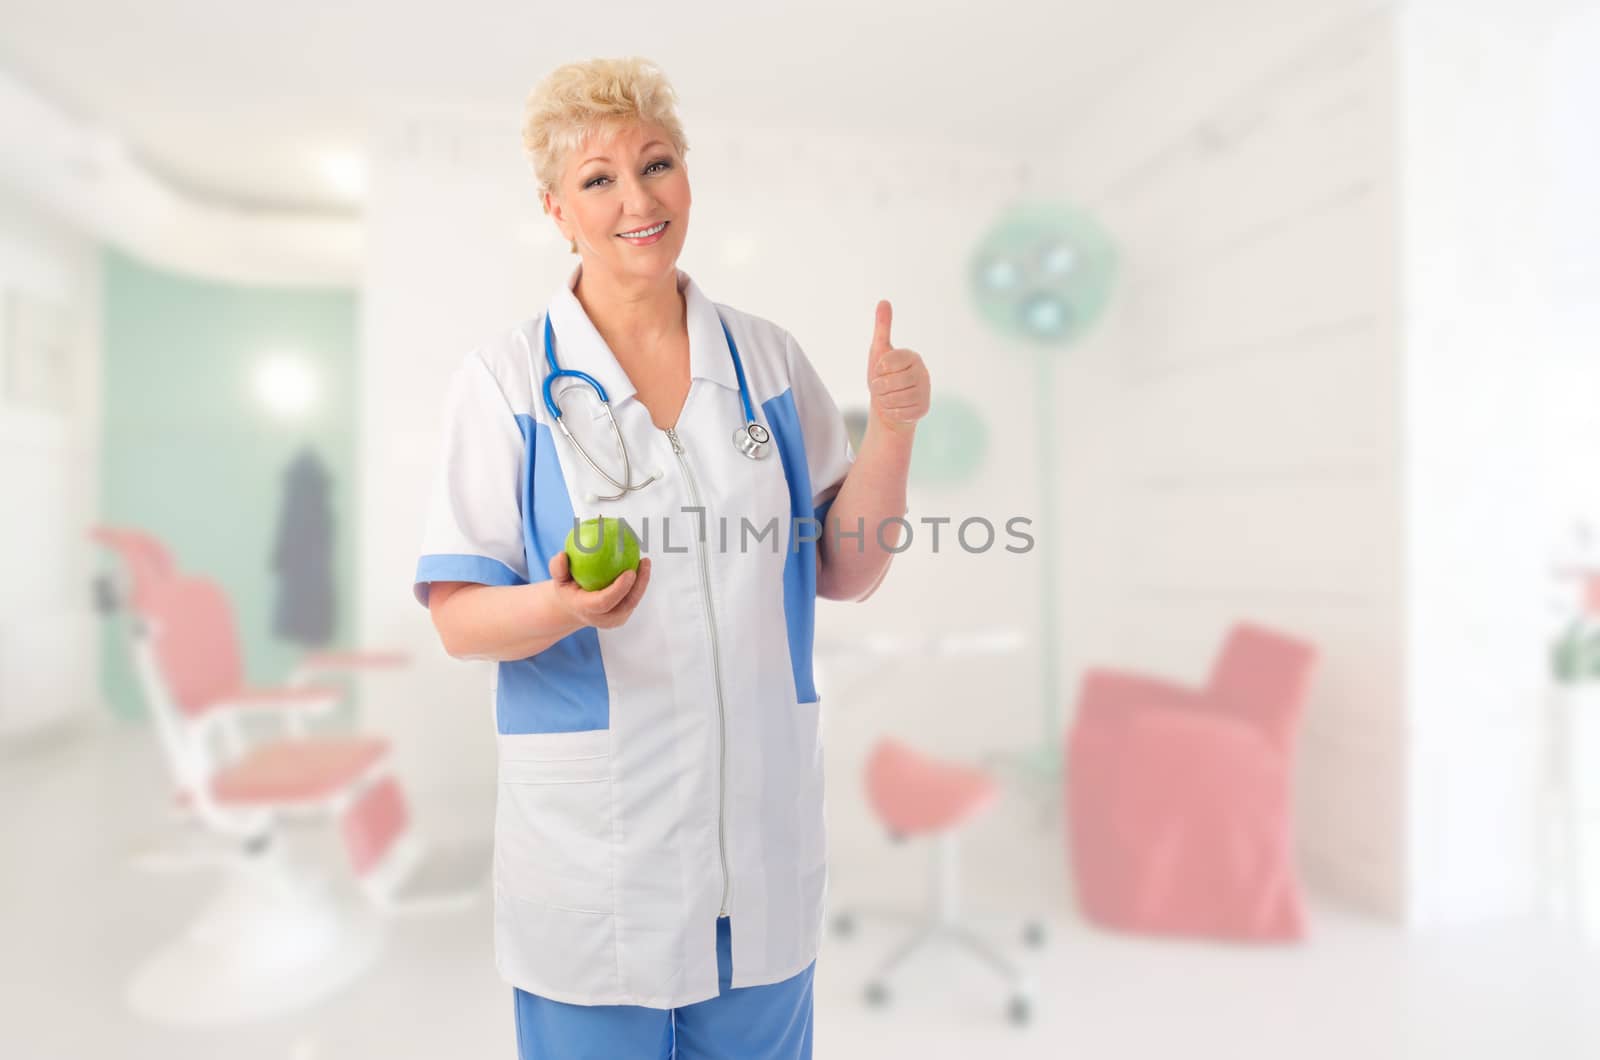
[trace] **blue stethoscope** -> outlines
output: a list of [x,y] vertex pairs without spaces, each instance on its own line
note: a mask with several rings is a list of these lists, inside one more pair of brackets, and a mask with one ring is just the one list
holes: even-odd
[[[609,399],[601,383],[590,375],[581,371],[560,368],[556,361],[553,329],[550,314],[546,312],[544,328],[544,348],[550,371],[543,382],[543,396],[547,409],[567,440],[591,468],[619,492],[610,496],[591,495],[590,500],[617,500],[629,492],[643,488],[659,477],[661,472],[653,473],[641,482],[633,483],[628,452],[610,406]],[[601,468],[573,436],[553,395],[552,386],[559,377],[573,377],[592,387],[604,408],[622,461],[623,481],[618,481]],[[770,431],[755,419],[741,360],[735,342],[718,314],[736,373],[741,402],[746,420],[745,425],[734,432],[733,441],[736,449],[751,459],[759,459],[765,456],[770,442]]]

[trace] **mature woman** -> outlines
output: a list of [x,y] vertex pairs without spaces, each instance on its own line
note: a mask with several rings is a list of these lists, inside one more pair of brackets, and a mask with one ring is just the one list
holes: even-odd
[[[688,234],[691,203],[685,140],[667,80],[646,61],[589,61],[557,68],[530,96],[523,133],[545,209],[581,260],[542,312],[465,357],[446,395],[446,451],[414,584],[453,657],[497,660],[498,788],[494,874],[497,969],[513,988],[519,1049],[523,1058],[810,1057],[812,985],[827,878],[817,697],[811,667],[815,599],[864,600],[884,578],[899,533],[915,426],[929,407],[930,379],[919,354],[891,346],[889,303],[879,302],[865,369],[872,413],[857,455],[836,405],[792,335],[771,322],[710,300],[677,264]],[[573,581],[564,545],[576,518],[623,518],[643,540],[645,559],[606,588],[586,592]]]

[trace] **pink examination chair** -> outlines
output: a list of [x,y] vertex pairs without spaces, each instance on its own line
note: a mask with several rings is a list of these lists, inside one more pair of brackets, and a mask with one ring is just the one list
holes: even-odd
[[[122,563],[126,576],[122,587],[129,597],[125,604],[136,614],[157,586],[177,573],[175,561],[166,545],[147,531],[126,527],[97,526],[90,531],[91,538],[114,552]],[[286,681],[288,687],[356,676],[362,673],[401,669],[410,664],[409,656],[400,652],[345,650],[310,652],[298,660]]]
[[1095,924],[1129,932],[1249,941],[1297,940],[1305,933],[1304,915],[1293,853],[1291,782],[1295,736],[1317,657],[1316,648],[1304,641],[1247,622],[1232,628],[1204,688],[1195,689],[1132,673],[1097,668],[1085,674],[1077,715],[1067,739],[1068,780],[1066,794],[1071,861],[1080,909]]
[[[878,967],[867,984],[866,1002],[880,1008],[890,1002],[889,976],[916,951],[939,938],[954,942],[981,959],[1012,988],[1007,1011],[1012,1023],[1024,1024],[1030,1020],[1032,987],[1025,975],[987,942],[962,927],[959,919],[957,841],[960,829],[992,806],[998,794],[994,780],[982,770],[930,758],[893,739],[885,739],[875,746],[864,772],[870,806],[896,841],[922,836],[932,838],[932,904],[928,912],[917,919],[917,930]],[[845,910],[833,917],[834,932],[845,936],[855,933],[856,914]],[[1034,947],[1046,941],[1042,925],[1033,921],[1024,928],[1024,940]]]
[[[304,722],[341,701],[339,688],[302,683],[278,688],[247,687],[231,607],[216,582],[178,572],[165,547],[143,531],[102,527],[91,535],[120,558],[121,586],[100,585],[101,607],[127,611],[129,652],[175,785],[194,821],[227,844],[214,856],[191,861],[225,868],[225,887],[178,939],[142,965],[129,987],[129,1005],[152,1020],[170,1024],[222,1023],[254,1018],[318,1001],[358,976],[376,959],[382,934],[374,915],[467,908],[478,895],[488,864],[482,851],[426,852],[414,833],[386,740],[347,732],[307,735]],[[283,851],[283,824],[306,821],[334,823],[362,904],[350,908],[307,866],[292,862]],[[393,666],[394,655],[355,656],[374,665]],[[322,659],[305,671],[333,669]]]

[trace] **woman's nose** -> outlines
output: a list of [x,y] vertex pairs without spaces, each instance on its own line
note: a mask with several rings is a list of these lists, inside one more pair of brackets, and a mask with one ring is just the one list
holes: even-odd
[[623,208],[631,215],[637,217],[653,217],[656,199],[646,186],[644,180],[637,175],[630,174],[622,181]]

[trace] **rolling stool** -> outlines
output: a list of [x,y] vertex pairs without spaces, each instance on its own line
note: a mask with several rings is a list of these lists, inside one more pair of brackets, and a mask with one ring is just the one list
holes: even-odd
[[[888,738],[875,747],[866,766],[866,785],[870,804],[896,842],[924,833],[935,837],[931,864],[933,901],[927,913],[915,918],[917,930],[883,962],[868,981],[864,998],[872,1007],[885,1007],[890,1000],[889,975],[913,953],[938,937],[952,940],[984,960],[1012,989],[1007,1012],[1012,1023],[1026,1025],[1032,1014],[1031,993],[1024,974],[988,943],[961,926],[958,920],[958,892],[957,829],[991,806],[999,791],[992,779],[982,770],[934,760]],[[836,915],[832,921],[835,934],[846,937],[854,933],[857,915],[847,910]],[[1032,920],[1024,926],[1023,941],[1032,947],[1043,946],[1045,935],[1043,924]]]

